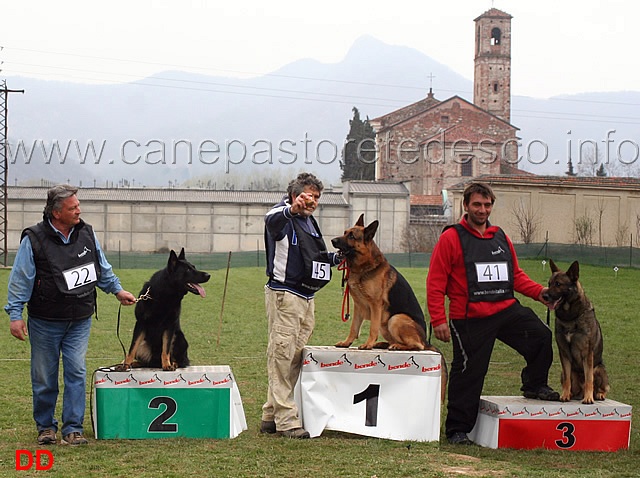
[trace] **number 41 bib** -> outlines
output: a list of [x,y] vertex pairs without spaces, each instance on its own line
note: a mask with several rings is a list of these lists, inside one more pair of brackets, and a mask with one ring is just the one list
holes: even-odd
[[461,244],[466,271],[469,296],[469,302],[496,302],[514,298],[513,289],[513,260],[507,238],[502,229],[498,229],[492,238],[481,238],[468,231],[464,226],[458,224],[454,226],[458,232]]

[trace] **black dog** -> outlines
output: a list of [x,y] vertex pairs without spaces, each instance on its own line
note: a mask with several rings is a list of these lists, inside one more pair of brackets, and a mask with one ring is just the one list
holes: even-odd
[[183,247],[178,257],[172,249],[169,258],[167,267],[154,273],[150,280],[144,284],[135,308],[136,322],[130,348],[124,362],[118,366],[117,370],[141,367],[161,368],[167,372],[190,365],[187,353],[188,344],[180,327],[181,301],[188,292],[205,297],[205,291],[199,284],[209,281],[210,274],[199,270],[186,260]]

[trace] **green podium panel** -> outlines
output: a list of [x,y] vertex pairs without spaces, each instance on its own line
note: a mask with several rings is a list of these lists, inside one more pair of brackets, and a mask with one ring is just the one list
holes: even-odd
[[247,428],[241,401],[234,377],[229,366],[200,366],[180,369],[173,372],[166,372],[156,369],[135,369],[127,372],[97,371],[95,375],[94,414],[94,427],[97,439],[138,439],[179,437],[206,438],[233,438]]

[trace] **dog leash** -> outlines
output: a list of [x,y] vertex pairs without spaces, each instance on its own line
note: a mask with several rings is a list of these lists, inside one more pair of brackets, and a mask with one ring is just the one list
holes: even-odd
[[222,295],[221,310],[218,331],[216,346],[216,351],[218,347],[220,342],[223,314],[226,295],[230,264],[232,253],[232,251],[229,251],[228,260],[225,279],[223,297]]
[[[100,367],[92,372],[90,391],[90,411],[91,421],[92,427],[94,431],[94,435],[97,435],[96,429],[96,423],[94,422],[93,405],[93,399],[95,380],[95,374],[97,371],[108,372],[115,366],[120,364],[116,364],[112,366]],[[123,351],[124,358],[123,363],[126,358],[126,350],[119,333],[121,317],[121,312],[122,304],[120,304],[118,309],[117,318],[117,323],[116,334],[119,342]],[[147,288],[146,292],[140,295],[136,301],[145,300],[149,300],[152,298],[149,294],[150,288]]]
[[[349,308],[349,284],[348,286],[349,270],[348,266],[346,263],[346,258],[337,266],[337,270],[342,271],[342,284],[343,294],[342,315],[341,315],[343,322],[348,321],[350,317]],[[345,315],[345,304],[347,313]]]

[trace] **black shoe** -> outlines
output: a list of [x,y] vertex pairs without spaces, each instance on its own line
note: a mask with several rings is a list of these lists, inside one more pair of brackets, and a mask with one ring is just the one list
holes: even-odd
[[260,428],[259,429],[260,433],[265,433],[272,434],[276,433],[276,426],[275,421],[266,421],[262,420],[260,424]]
[[548,401],[559,401],[560,397],[559,393],[550,388],[548,385],[543,385],[536,390],[538,391],[524,391],[523,394],[525,398],[545,400]]
[[472,442],[468,437],[466,433],[462,432],[455,432],[454,434],[446,438],[451,444],[460,445],[469,445],[473,444],[473,440]]
[[302,428],[296,428],[288,430],[278,432],[280,436],[282,436],[290,438],[302,439],[306,439],[310,438],[310,436],[309,432]]

